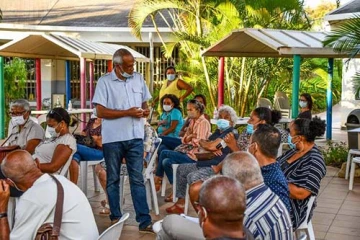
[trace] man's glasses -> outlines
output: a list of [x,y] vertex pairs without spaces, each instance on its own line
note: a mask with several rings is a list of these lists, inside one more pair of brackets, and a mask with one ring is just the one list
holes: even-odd
[[9,114],[11,116],[20,116],[24,115],[27,111],[25,110],[20,112],[16,112],[10,111]]

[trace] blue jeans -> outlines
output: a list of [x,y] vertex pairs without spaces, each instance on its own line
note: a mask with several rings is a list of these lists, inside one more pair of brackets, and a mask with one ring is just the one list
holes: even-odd
[[181,141],[181,139],[176,137],[162,136],[159,137],[162,139],[162,143],[161,144],[158,151],[160,153],[165,150],[173,150],[178,146],[182,144]]
[[197,163],[185,154],[176,151],[166,150],[160,153],[159,161],[156,173],[156,176],[163,177],[164,173],[165,172],[167,176],[170,183],[171,184],[173,184],[173,173],[172,164]]
[[103,155],[103,151],[102,151],[98,149],[88,147],[84,145],[78,144],[77,145],[77,150],[75,154],[73,155],[73,159],[77,161],[78,163],[83,160],[87,161],[92,160],[101,160],[104,158]]
[[124,157],[125,158],[130,182],[130,187],[133,203],[136,214],[136,221],[140,223],[139,228],[144,228],[151,224],[151,218],[149,214],[149,208],[147,203],[146,192],[142,171],[143,171],[143,139],[134,139],[132,140],[116,142],[103,144],[103,148],[104,156],[107,168],[106,170],[107,174],[107,182],[106,189],[108,197],[111,214],[109,219],[113,220],[121,218],[122,214],[120,210],[120,201],[119,197],[120,189],[119,190],[121,162]]

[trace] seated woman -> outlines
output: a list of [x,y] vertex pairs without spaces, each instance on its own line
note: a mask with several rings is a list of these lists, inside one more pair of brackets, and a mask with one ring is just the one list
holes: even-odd
[[[187,118],[180,131],[179,136],[182,137],[183,137],[190,123],[190,118]],[[197,100],[198,101],[204,105],[204,106],[206,110],[206,99],[204,95],[202,94],[196,94],[193,99]],[[208,114],[204,113],[204,117],[210,122],[210,116]],[[174,149],[170,149],[168,150],[172,150]]]
[[85,160],[103,160],[102,142],[101,131],[101,127],[102,119],[97,117],[95,112],[91,117],[85,128],[80,134],[84,136],[88,135],[93,138],[95,144],[94,148],[86,146],[81,144],[77,144],[77,150],[73,157],[73,161],[71,162],[69,170],[70,174],[70,180],[75,184],[77,184],[79,172],[79,167],[80,161]]
[[11,146],[18,145],[22,149],[27,151],[31,154],[33,154],[35,149],[44,138],[44,131],[42,127],[30,119],[30,105],[28,101],[23,99],[13,101],[10,105],[10,111],[11,121],[9,122],[8,137],[4,142],[4,146]]
[[33,156],[32,156],[35,160],[39,169],[45,173],[59,173],[76,151],[76,141],[72,134],[69,131],[70,116],[66,110],[62,108],[53,108],[47,115],[47,130],[51,137],[50,139],[47,139],[40,143],[35,149]]
[[183,119],[181,111],[179,99],[174,95],[172,94],[165,94],[161,99],[161,100],[163,111],[160,117],[160,120],[158,124],[159,126],[157,131],[158,131],[159,136],[179,137],[179,132],[183,125]]
[[312,112],[311,114],[312,106],[313,104],[311,95],[307,93],[304,93],[300,95],[299,104],[300,108],[300,112],[297,118],[302,118],[311,119],[312,117]]
[[209,122],[205,118],[203,114],[204,112],[204,105],[196,100],[190,100],[187,104],[187,110],[188,116],[191,120],[190,124],[184,136],[181,140],[182,144],[189,146],[189,150],[185,153],[169,150],[162,150],[160,153],[156,174],[155,181],[156,189],[160,191],[161,183],[162,179],[165,171],[171,185],[173,181],[172,176],[172,164],[192,163],[196,161],[192,157],[192,153],[196,151],[199,145],[200,139],[208,139],[210,133],[211,127]]
[[[213,158],[203,161],[198,160],[196,163],[182,164],[178,167],[177,171],[177,175],[176,196],[178,197],[178,201],[172,206],[165,210],[169,213],[173,213],[178,214],[183,213],[184,209],[185,199],[187,180],[187,175],[192,172],[195,172],[201,168],[211,167],[212,165],[216,165],[220,163],[230,152],[230,148],[219,145],[216,150]],[[200,146],[206,150],[210,150],[207,148],[213,144],[212,140],[225,138],[224,137],[228,134],[235,131],[233,127],[237,120],[237,116],[235,110],[229,106],[224,105],[219,108],[218,115],[217,126],[217,130],[210,136],[208,140],[202,140],[199,142]]]
[[314,142],[316,137],[324,134],[326,125],[324,121],[316,117],[311,120],[302,118],[294,120],[290,125],[289,143],[292,148],[277,159],[286,178],[287,179],[290,193],[290,202],[292,209],[291,213],[290,213],[293,224],[293,229],[296,230],[306,217],[308,202],[311,196],[318,196],[321,179],[326,175],[326,168],[323,157],[321,152]]

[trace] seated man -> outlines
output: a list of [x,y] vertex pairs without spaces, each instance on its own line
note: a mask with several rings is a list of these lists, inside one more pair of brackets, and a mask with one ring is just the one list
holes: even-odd
[[[57,187],[55,182],[48,174],[44,174],[37,168],[35,163],[30,154],[23,150],[16,150],[7,155],[0,166],[3,173],[7,178],[6,180],[0,180],[0,239],[10,239],[14,240],[35,239],[36,233],[40,226],[45,222],[53,224],[54,220],[54,210],[57,198]],[[99,235],[91,207],[86,197],[77,186],[72,183],[62,176],[55,176],[60,182],[64,190],[64,199],[62,220],[59,239],[97,239]],[[15,213],[15,223],[10,233],[9,222],[6,216],[7,207],[10,193],[10,185],[15,187],[24,193],[17,201]]]
[[199,216],[199,223],[202,229],[203,234],[206,239],[239,239],[237,240],[245,239],[245,235],[252,235],[250,234],[245,234],[243,227],[244,212],[246,207],[245,196],[245,191],[240,182],[235,179],[224,176],[216,176],[205,181],[201,188],[198,206]]
[[[236,152],[227,156],[223,161],[223,167],[222,171],[224,175],[239,180],[246,190],[246,208],[244,220],[244,225],[251,233],[255,239],[260,239],[293,240],[292,225],[289,213],[284,204],[277,195],[272,192],[264,183],[259,164],[253,156],[246,152]],[[201,228],[195,223],[181,216],[175,215],[170,215],[163,219],[162,228],[158,234],[158,239],[204,239],[201,233]],[[224,196],[224,200],[228,196]],[[187,226],[185,230],[183,226]],[[187,236],[187,233],[192,234]]]
[[10,111],[11,121],[9,122],[8,137],[5,141],[4,146],[9,146],[18,145],[22,149],[26,150],[31,154],[33,154],[35,149],[44,138],[44,131],[41,126],[30,119],[30,105],[28,101],[23,99],[18,99],[20,100],[16,100],[10,104]]

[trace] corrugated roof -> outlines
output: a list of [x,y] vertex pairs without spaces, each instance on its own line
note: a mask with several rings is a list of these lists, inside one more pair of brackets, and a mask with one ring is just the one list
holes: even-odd
[[111,60],[114,52],[121,48],[125,48],[131,52],[136,60],[142,62],[149,62],[148,58],[132,49],[126,46],[120,45],[94,42],[82,39],[70,38],[70,37],[53,34],[43,33],[38,34],[30,34],[14,40],[1,46],[0,47],[0,56],[8,56],[30,58],[56,59],[77,60],[81,57],[94,60],[99,59]]
[[[69,26],[86,27],[128,27],[128,16],[131,9],[135,3],[135,1],[123,0],[93,0],[81,1],[59,0],[18,0],[14,1],[6,0],[0,0],[0,4],[3,15],[2,23],[26,24],[31,25]],[[158,16],[154,19],[159,27],[168,27],[160,16]],[[143,27],[154,27],[150,18],[146,22],[145,20]],[[171,22],[170,17],[164,11],[164,16]]]
[[355,13],[359,13],[360,11],[360,1],[358,0],[354,0],[342,6],[327,14],[327,15],[331,15]]
[[349,55],[336,53],[332,48],[324,48],[322,42],[328,33],[324,32],[317,32],[303,31],[287,30],[265,29],[246,29],[248,28],[234,31],[229,35],[204,51],[203,56],[221,56],[244,57],[291,57],[296,54],[300,55],[303,57],[315,57],[338,58],[347,58]]

